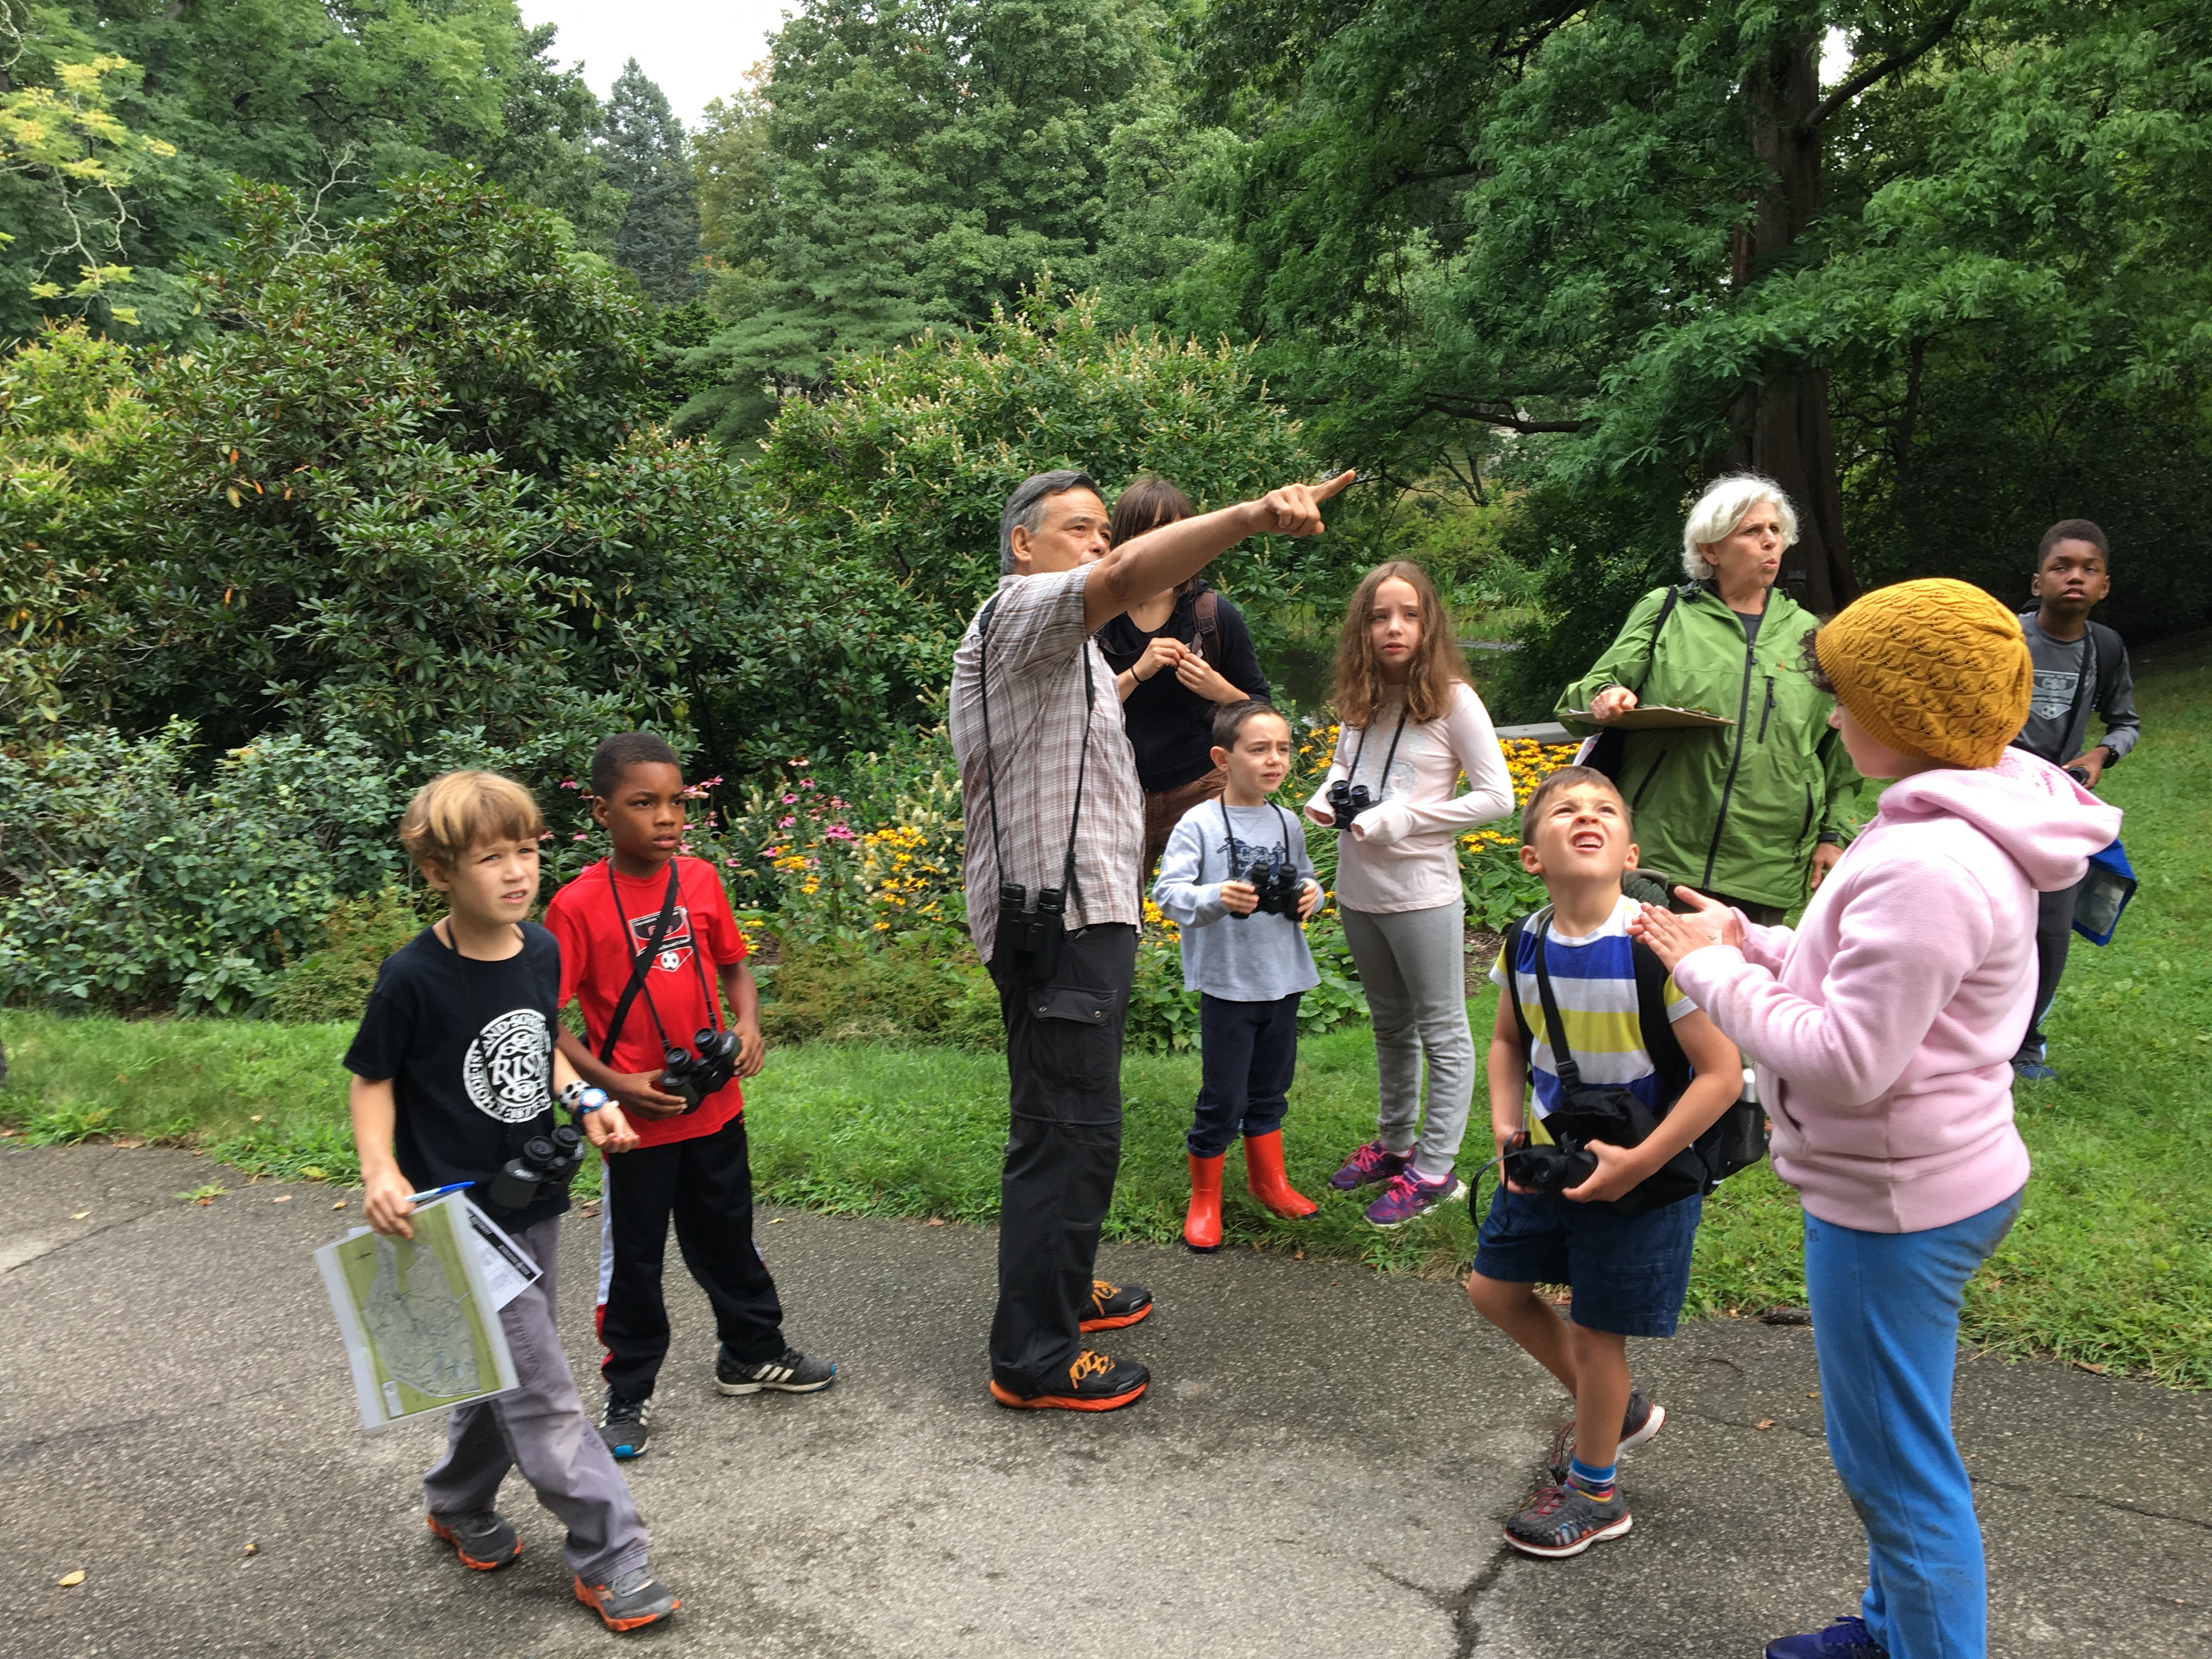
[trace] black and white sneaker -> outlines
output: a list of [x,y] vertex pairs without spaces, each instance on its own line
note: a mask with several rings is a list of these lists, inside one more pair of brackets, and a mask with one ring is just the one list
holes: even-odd
[[1563,1559],[1578,1554],[1596,1542],[1622,1535],[1632,1528],[1632,1519],[1617,1488],[1610,1498],[1596,1500],[1571,1484],[1546,1486],[1534,1494],[1522,1510],[1509,1518],[1504,1528],[1506,1543],[1524,1553],[1548,1559]]
[[648,1421],[652,1408],[652,1398],[628,1399],[610,1389],[598,1426],[600,1434],[611,1454],[620,1462],[641,1456],[649,1443]]
[[788,1346],[779,1358],[752,1364],[737,1360],[724,1346],[717,1349],[716,1388],[726,1395],[745,1395],[764,1391],[808,1393],[827,1389],[836,1378],[836,1367],[833,1363],[812,1358]]

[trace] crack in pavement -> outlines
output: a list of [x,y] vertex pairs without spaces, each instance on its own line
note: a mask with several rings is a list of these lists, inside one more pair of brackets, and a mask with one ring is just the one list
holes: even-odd
[[[51,1243],[37,1238],[30,1242],[44,1248],[35,1248],[28,1254],[9,1261],[0,1272],[2,1277],[70,1249],[115,1229],[143,1218],[160,1206],[155,1206],[133,1211],[113,1220],[92,1227],[72,1237],[55,1240]],[[5,1242],[0,1242],[0,1254],[4,1254],[9,1245]]]
[[1968,1471],[1971,1484],[2045,1499],[2054,1498],[2085,1503],[2147,1518],[2154,1518],[2212,1532],[2212,1519],[2180,1516],[2118,1499],[2096,1495],[2039,1487],[2024,1483],[1987,1477]]
[[1407,1577],[1373,1561],[1363,1564],[1377,1576],[1412,1593],[1450,1618],[1457,1638],[1453,1651],[1453,1659],[1472,1659],[1482,1627],[1474,1615],[1478,1603],[1497,1582],[1512,1555],[1511,1547],[1502,1540],[1493,1547],[1493,1553],[1468,1582],[1456,1591],[1440,1590]]

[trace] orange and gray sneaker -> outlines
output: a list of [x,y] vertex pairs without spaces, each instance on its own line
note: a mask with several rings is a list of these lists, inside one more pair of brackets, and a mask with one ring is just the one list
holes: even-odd
[[573,1578],[575,1598],[598,1613],[609,1629],[619,1632],[636,1629],[664,1619],[681,1607],[678,1599],[651,1574],[647,1568],[641,1566],[619,1575],[608,1583],[589,1586],[580,1576]]
[[441,1520],[434,1515],[425,1516],[429,1529],[438,1537],[455,1547],[460,1564],[474,1571],[490,1571],[507,1566],[518,1558],[522,1546],[514,1526],[495,1511],[488,1510]]
[[1112,1411],[1133,1403],[1146,1391],[1150,1376],[1144,1365],[1133,1361],[1120,1361],[1085,1349],[1068,1368],[1066,1390],[1025,1395],[994,1378],[989,1386],[994,1398],[1002,1406],[1020,1409],[1060,1409],[1093,1412]]
[[1116,1286],[1103,1279],[1094,1279],[1088,1309],[1079,1322],[1079,1330],[1085,1334],[1133,1326],[1148,1316],[1153,1307],[1151,1292],[1142,1286]]

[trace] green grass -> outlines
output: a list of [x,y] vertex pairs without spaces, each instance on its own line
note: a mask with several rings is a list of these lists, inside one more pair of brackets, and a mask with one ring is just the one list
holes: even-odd
[[[1997,1352],[2053,1353],[2088,1364],[2141,1371],[2183,1387],[2212,1384],[2212,975],[2203,949],[2212,914],[2212,667],[2197,662],[2147,673],[2137,690],[2148,737],[2136,757],[2112,773],[2105,793],[2130,813],[2125,838],[2143,884],[2112,948],[2077,943],[2051,1034],[2060,1081],[2021,1089],[2018,1112],[2036,1167],[2020,1226],[1968,1291],[1968,1336]],[[355,1182],[338,1061],[350,1028],[207,1020],[127,1022],[0,1012],[12,1073],[0,1109],[16,1144],[99,1138],[188,1144],[254,1174]],[[995,1054],[957,1048],[856,1042],[776,1049],[750,1093],[757,1182],[765,1199],[841,1212],[993,1219],[1005,1120],[1003,1061]],[[1353,1201],[1326,1193],[1325,1176],[1342,1153],[1373,1132],[1372,1045],[1358,1030],[1305,1041],[1286,1139],[1292,1177],[1324,1204],[1322,1215],[1293,1227],[1258,1211],[1231,1174],[1226,1231],[1234,1243],[1363,1261],[1379,1269],[1449,1273],[1468,1259],[1472,1234],[1463,1206],[1386,1235],[1364,1226]],[[1804,1300],[1796,1198],[1763,1167],[1735,1177],[1709,1203],[1697,1253],[1691,1310],[1712,1314]],[[1108,1231],[1118,1238],[1173,1241],[1187,1188],[1181,1139],[1198,1077],[1194,1055],[1129,1057],[1124,1160]],[[1486,1030],[1495,994],[1486,989],[1472,1007]]]

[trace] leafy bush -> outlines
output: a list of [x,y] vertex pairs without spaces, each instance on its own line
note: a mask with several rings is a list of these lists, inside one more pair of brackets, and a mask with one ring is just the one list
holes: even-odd
[[844,936],[792,943],[777,965],[763,971],[768,990],[763,1008],[763,1030],[772,1042],[917,1038],[978,1048],[1004,1045],[997,993],[983,966],[966,943],[951,944],[940,936],[914,934],[881,943]]
[[321,945],[277,978],[270,991],[270,1012],[279,1020],[301,1024],[359,1020],[383,960],[410,940],[429,921],[419,895],[396,885],[365,897],[341,901],[321,923]]

